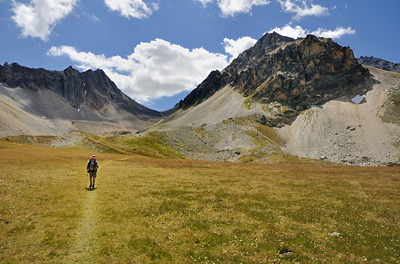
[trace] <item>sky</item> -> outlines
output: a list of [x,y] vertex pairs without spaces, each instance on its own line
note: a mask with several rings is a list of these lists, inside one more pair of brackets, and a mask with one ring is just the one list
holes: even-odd
[[70,66],[80,71],[103,69],[122,91],[133,99],[150,108],[159,111],[169,110],[206,78],[211,71],[224,69],[239,54],[250,47],[266,33],[275,32],[295,38],[313,34],[320,37],[332,38],[342,46],[351,46],[356,57],[365,56],[373,56],[397,63],[400,62],[400,21],[398,14],[400,7],[399,0],[247,0],[0,0],[0,64],[16,62],[27,67],[61,71]]

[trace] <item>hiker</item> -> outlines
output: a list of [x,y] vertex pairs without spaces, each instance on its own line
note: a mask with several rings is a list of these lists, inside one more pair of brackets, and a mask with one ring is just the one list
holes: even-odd
[[88,162],[87,167],[87,172],[89,173],[90,179],[90,187],[88,188],[93,188],[94,190],[95,186],[94,188],[95,183],[95,179],[97,175],[97,170],[99,167],[97,160],[96,162],[96,157],[97,156],[93,155]]

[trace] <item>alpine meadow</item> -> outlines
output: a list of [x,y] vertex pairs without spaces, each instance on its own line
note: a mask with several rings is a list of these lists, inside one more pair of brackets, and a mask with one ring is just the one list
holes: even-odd
[[396,167],[352,167],[340,165],[290,164],[257,164],[222,162],[214,162],[144,157],[136,155],[98,153],[99,168],[96,189],[91,191],[84,188],[89,186],[84,161],[93,153],[75,148],[53,148],[27,144],[10,143],[3,139],[0,143],[1,200],[0,205],[1,242],[0,247],[1,263],[227,263],[398,263],[400,248],[400,199],[400,170]]

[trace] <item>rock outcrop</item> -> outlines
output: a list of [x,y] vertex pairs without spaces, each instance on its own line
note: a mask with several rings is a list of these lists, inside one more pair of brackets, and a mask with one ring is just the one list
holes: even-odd
[[[313,105],[321,105],[332,99],[344,96],[352,97],[358,94],[365,94],[367,85],[370,80],[370,72],[361,66],[354,57],[353,52],[349,47],[342,47],[330,39],[318,38],[312,35],[297,40],[282,36],[274,32],[263,36],[253,47],[243,52],[226,68],[221,73],[214,72],[178,105],[183,109],[187,109],[191,105],[196,104],[208,98],[227,84],[247,98],[249,102],[268,103],[277,102],[297,112],[307,109]],[[197,96],[197,100],[192,99]]]
[[210,97],[227,84],[227,82],[229,79],[227,74],[222,75],[220,71],[216,70],[211,72],[205,80],[194,90],[183,100],[178,103],[178,108],[185,110],[192,106],[198,105]]

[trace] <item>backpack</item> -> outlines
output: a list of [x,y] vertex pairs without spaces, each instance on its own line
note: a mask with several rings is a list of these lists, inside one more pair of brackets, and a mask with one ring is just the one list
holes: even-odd
[[88,164],[89,171],[92,172],[97,171],[97,161],[92,161],[90,160]]

